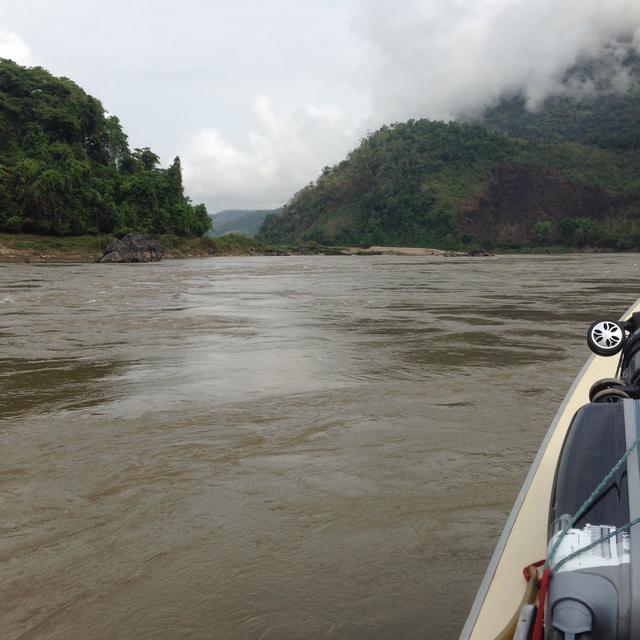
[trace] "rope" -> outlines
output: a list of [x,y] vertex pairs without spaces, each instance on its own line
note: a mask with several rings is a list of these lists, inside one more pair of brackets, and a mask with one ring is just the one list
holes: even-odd
[[619,533],[630,529],[636,524],[640,523],[640,516],[632,521],[618,528],[586,546],[581,548],[565,557],[556,563],[551,570],[553,572],[557,571],[558,568],[567,562],[573,559],[582,553],[587,551],[601,544],[614,537]]
[[544,566],[554,572],[560,565],[565,563],[568,559],[576,556],[583,552],[592,548],[616,534],[616,532],[627,529],[637,523],[640,519],[638,519],[619,528],[614,532],[592,544],[582,548],[568,556],[552,567],[552,561],[563,539],[572,527],[593,504],[596,500],[604,488],[611,480],[640,442],[640,436],[635,440],[613,467],[605,476],[565,527],[561,531],[548,555],[546,562]]
[[543,572],[538,599],[538,605],[533,627],[532,640],[542,640],[544,633],[544,612],[547,593],[550,578],[561,566],[585,552],[601,544],[640,523],[640,516],[588,545],[581,548],[563,558],[556,563],[552,564],[553,559],[563,539],[572,527],[593,504],[606,486],[640,443],[640,434],[607,474],[603,478],[594,490],[559,534],[543,565]]
[[627,459],[640,443],[639,435],[612,468],[603,478],[598,485],[559,534],[543,566],[543,574],[539,592],[538,605],[533,627],[532,640],[543,640],[544,611],[546,598],[550,578],[561,566],[583,553],[599,545],[620,533],[629,529],[636,524],[640,523],[640,517],[616,529],[608,534],[568,555],[553,565],[552,561],[563,539],[572,527],[593,504],[603,490]]

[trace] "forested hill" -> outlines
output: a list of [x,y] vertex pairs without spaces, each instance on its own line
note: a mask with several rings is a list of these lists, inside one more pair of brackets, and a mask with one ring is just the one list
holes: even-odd
[[[590,83],[592,91],[578,98],[566,96],[549,99],[533,112],[526,109],[523,98],[517,95],[487,111],[480,120],[446,123],[418,120],[386,126],[369,136],[339,165],[325,168],[317,180],[294,195],[281,217],[267,217],[258,238],[271,243],[290,243],[313,240],[327,244],[390,244],[457,248],[478,246],[497,247],[555,244],[575,246],[589,245],[616,248],[640,248],[640,94],[637,58],[629,58],[629,90],[622,93]],[[584,76],[594,69],[592,65],[575,70]]]
[[183,193],[182,175],[179,157],[166,169],[159,168],[159,158],[148,148],[129,150],[127,139],[116,116],[107,116],[101,103],[67,78],[56,78],[41,67],[26,68],[0,58],[0,231],[47,233],[51,234],[122,233],[135,230],[188,236],[203,234],[212,226],[204,205],[193,205]]

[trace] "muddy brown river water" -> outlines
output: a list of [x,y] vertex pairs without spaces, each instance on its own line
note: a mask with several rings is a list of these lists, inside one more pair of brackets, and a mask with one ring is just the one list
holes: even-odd
[[127,640],[345,638],[456,638],[509,510],[545,430],[588,353],[583,337],[587,323],[601,315],[619,316],[640,294],[640,254],[456,259],[417,257],[334,257],[217,258],[146,265],[0,265],[0,637],[4,640]]

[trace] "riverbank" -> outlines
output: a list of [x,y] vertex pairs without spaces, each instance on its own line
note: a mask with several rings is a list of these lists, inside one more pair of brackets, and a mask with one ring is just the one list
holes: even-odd
[[[296,246],[278,247],[265,246],[256,240],[239,234],[230,234],[220,237],[186,238],[168,235],[159,236],[165,249],[164,259],[178,259],[220,256],[297,255],[416,255],[444,256],[454,253],[430,248],[374,246],[362,247],[327,247],[311,242]],[[33,262],[37,263],[58,262],[95,262],[102,254],[106,246],[113,240],[113,236],[48,236],[28,234],[5,234],[0,234],[0,262]]]
[[[381,246],[359,247],[327,247],[311,242],[297,246],[277,247],[266,246],[255,240],[241,235],[230,234],[216,238],[185,238],[174,236],[160,236],[165,249],[164,259],[179,259],[221,256],[302,255],[358,255],[362,256],[379,255],[427,256],[462,256],[467,254],[430,248]],[[51,262],[95,262],[109,242],[114,239],[110,236],[103,236],[99,239],[94,236],[62,237],[58,236],[44,236],[25,234],[0,234],[0,262],[46,263]]]
[[[113,240],[113,236],[47,236],[27,234],[6,234],[0,234],[0,262],[34,262],[38,263],[57,262],[95,262],[102,254],[106,246]],[[239,235],[230,235],[219,238],[186,238],[167,235],[159,236],[165,248],[165,258],[171,259],[215,256],[272,255],[275,250],[265,249],[258,241]]]
[[412,247],[405,247],[383,246],[374,245],[365,248],[361,247],[343,247],[342,252],[347,255],[369,255],[367,254],[380,255],[429,256],[444,256],[447,252],[443,250],[430,248]]
[[[254,239],[238,234],[229,234],[219,237],[186,238],[170,235],[160,236],[165,249],[164,259],[179,259],[221,256],[326,255],[368,256],[379,255],[459,257],[490,255],[481,250],[466,252],[421,247],[367,246],[328,247],[312,242],[294,246],[269,247]],[[97,236],[47,236],[31,234],[16,234],[0,233],[0,262],[36,263],[59,262],[95,262],[114,237],[109,235]],[[497,253],[556,254],[578,252],[575,248],[556,246],[541,247],[527,247],[497,251]],[[602,249],[581,248],[580,253],[602,252]]]

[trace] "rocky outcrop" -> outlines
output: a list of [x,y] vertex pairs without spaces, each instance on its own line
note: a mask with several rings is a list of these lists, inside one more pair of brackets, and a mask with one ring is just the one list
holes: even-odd
[[130,233],[120,239],[115,240],[107,246],[104,253],[97,261],[101,263],[131,263],[154,262],[160,261],[164,254],[164,248],[160,239],[156,236],[149,234],[142,234]]

